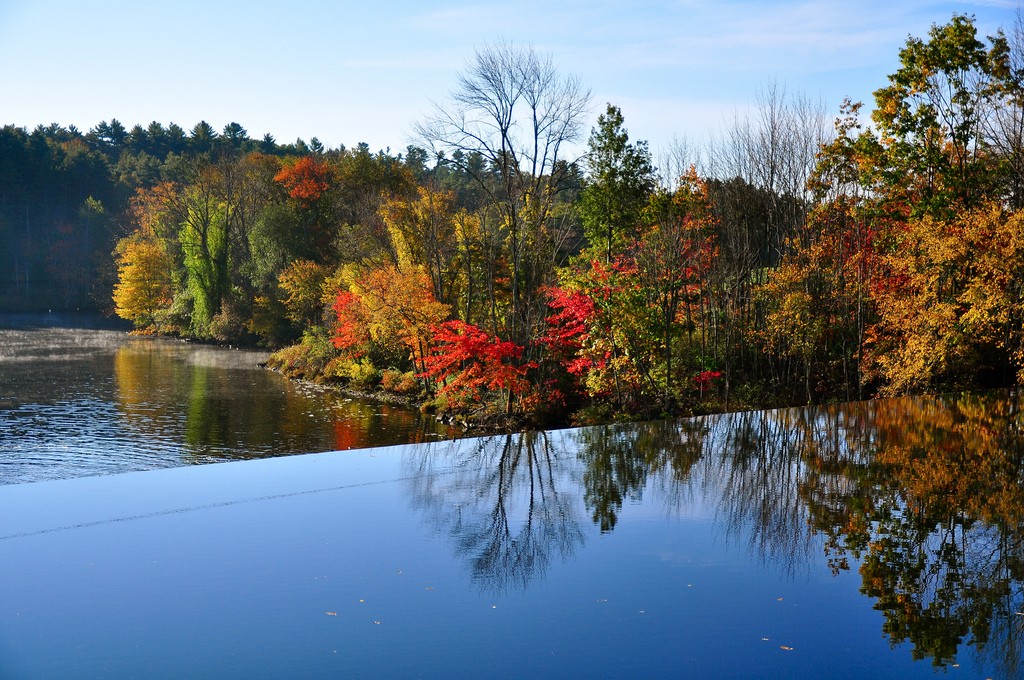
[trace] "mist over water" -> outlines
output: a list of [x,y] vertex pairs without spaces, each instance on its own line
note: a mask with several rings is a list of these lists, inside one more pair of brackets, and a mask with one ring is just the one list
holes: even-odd
[[258,366],[268,355],[264,352],[188,344],[174,339],[140,337],[102,328],[69,328],[60,326],[61,317],[17,317],[0,320],[0,485],[205,463],[425,441],[451,435],[446,428],[410,409],[355,401],[314,386],[293,383]]

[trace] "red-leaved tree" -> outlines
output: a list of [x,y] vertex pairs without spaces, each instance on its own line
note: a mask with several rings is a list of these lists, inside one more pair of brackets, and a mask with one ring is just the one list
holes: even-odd
[[476,326],[460,320],[452,320],[435,327],[433,342],[434,350],[425,360],[426,370],[423,374],[439,384],[438,394],[448,398],[452,405],[467,406],[474,402],[481,402],[489,391],[504,401],[506,413],[511,412],[516,397],[526,392],[531,384],[525,377],[528,370],[536,365],[531,362],[518,364],[524,349],[521,345],[491,336]]

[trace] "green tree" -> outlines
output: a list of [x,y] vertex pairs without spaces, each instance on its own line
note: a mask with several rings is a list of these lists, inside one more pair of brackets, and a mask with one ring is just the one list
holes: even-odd
[[640,229],[643,210],[656,185],[654,169],[646,142],[630,143],[627,130],[623,126],[623,115],[618,107],[608,104],[606,112],[598,117],[597,124],[591,133],[585,162],[588,173],[578,204],[585,235],[592,249],[602,254],[608,264],[629,240],[637,235]]
[[874,92],[876,107],[871,117],[878,131],[865,131],[855,140],[840,138],[840,143],[852,143],[872,161],[861,165],[861,183],[899,211],[940,216],[958,208],[973,209],[1002,185],[1000,164],[984,136],[987,122],[1002,102],[1001,94],[1011,83],[1008,43],[1001,32],[990,38],[988,46],[978,39],[973,18],[955,14],[947,25],[933,25],[926,40],[911,36],[899,54],[900,66],[889,78],[889,85]]
[[210,336],[210,323],[219,312],[230,283],[229,262],[229,235],[231,206],[216,192],[217,172],[215,168],[207,167],[200,170],[195,180],[182,192],[183,216],[178,237],[184,256],[187,290],[192,302],[190,331],[196,337],[204,338]]
[[206,153],[212,150],[214,141],[217,137],[216,131],[210,124],[205,121],[201,121],[193,127],[190,134],[189,145],[192,152],[197,154]]

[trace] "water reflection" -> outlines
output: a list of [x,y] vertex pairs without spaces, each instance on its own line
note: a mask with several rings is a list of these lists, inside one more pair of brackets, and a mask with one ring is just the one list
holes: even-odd
[[956,397],[903,399],[774,411],[740,413],[681,421],[588,428],[564,433],[536,434],[447,443],[417,449],[407,460],[414,502],[435,528],[451,536],[456,554],[468,561],[475,580],[484,588],[523,587],[543,574],[554,557],[568,558],[584,544],[583,515],[601,532],[612,532],[631,506],[660,507],[667,512],[712,519],[724,540],[795,575],[822,564],[835,575],[852,570],[860,574],[862,592],[884,616],[883,631],[894,647],[908,644],[911,656],[940,666],[954,663],[967,649],[1007,677],[1020,677],[1024,619],[1024,418],[1016,395],[994,394]]
[[251,354],[94,331],[40,330],[0,331],[0,484],[213,461],[410,442],[434,441],[407,449],[402,462],[412,502],[430,527],[445,537],[480,589],[504,592],[522,590],[550,575],[557,563],[584,563],[586,537],[619,532],[631,517],[654,512],[696,522],[669,525],[691,541],[709,524],[717,540],[795,581],[822,574],[853,578],[878,612],[883,635],[913,658],[941,666],[964,662],[968,654],[1003,678],[1024,676],[1024,419],[1018,395],[1002,393],[883,401],[736,414],[676,421],[453,441],[414,412],[342,399],[313,387],[295,385],[256,367]]
[[418,447],[407,459],[414,506],[423,511],[434,528],[452,537],[456,554],[468,562],[473,578],[483,589],[497,591],[526,587],[532,580],[543,575],[554,558],[567,559],[583,544],[584,536],[575,503],[577,497],[572,452],[566,448],[562,434],[526,433]]
[[1020,402],[1016,396],[1002,397],[969,395],[958,398],[887,401],[862,405],[858,420],[866,424],[852,440],[872,441],[870,457],[850,446],[810,452],[807,462],[842,471],[831,479],[809,478],[804,490],[816,529],[825,533],[836,556],[853,556],[861,560],[862,592],[872,598],[885,616],[885,632],[893,643],[910,642],[913,656],[941,666],[955,661],[961,644],[968,644],[1011,677],[1020,677],[1024,598],[1024,533],[1024,476]]
[[250,352],[227,352],[220,349],[179,344],[156,344],[142,339],[120,348],[114,358],[118,405],[127,427],[143,437],[171,438],[183,442],[186,461],[193,463],[250,458],[265,455],[347,449],[397,443],[417,443],[449,434],[448,429],[420,416],[415,410],[352,400],[309,385],[300,386],[282,381],[280,376],[256,368],[259,356]]
[[413,410],[356,401],[313,386],[295,384],[257,366],[264,353],[194,345],[159,338],[137,338],[117,331],[44,327],[12,329],[0,327],[0,484],[7,484],[193,464],[435,440],[452,434],[449,429]]
[[688,479],[692,468],[702,456],[710,420],[703,419],[683,420],[586,428],[576,431],[574,438],[580,460],[583,464],[582,483],[585,503],[595,524],[605,533],[615,528],[624,500],[640,501],[650,481],[656,483],[670,505],[679,505],[686,493]]

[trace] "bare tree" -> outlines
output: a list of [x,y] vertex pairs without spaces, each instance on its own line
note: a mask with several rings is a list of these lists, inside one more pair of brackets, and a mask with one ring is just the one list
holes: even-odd
[[657,167],[659,171],[659,181],[662,187],[671,192],[679,188],[681,178],[685,176],[692,166],[700,177],[709,178],[704,159],[705,151],[701,146],[693,143],[686,135],[674,137],[666,149],[662,150]]
[[[447,105],[436,105],[432,115],[415,129],[421,138],[436,153],[444,153],[477,181],[490,202],[499,210],[503,222],[505,247],[510,273],[511,304],[503,323],[516,339],[527,339],[542,310],[537,293],[552,270],[551,259],[557,256],[561,234],[555,233],[560,222],[552,218],[552,208],[570,166],[563,157],[567,144],[579,139],[591,97],[575,76],[560,76],[549,56],[540,56],[532,49],[500,43],[477,50],[474,59],[460,76]],[[461,162],[477,154],[487,162],[480,168]]]
[[[722,142],[715,144],[708,154],[707,175],[724,181],[739,180],[747,189],[761,194],[768,204],[762,217],[760,233],[747,234],[754,241],[745,248],[754,248],[745,255],[761,260],[749,263],[754,266],[775,265],[781,257],[786,239],[799,233],[812,202],[807,183],[815,166],[818,150],[831,139],[831,124],[823,103],[804,96],[788,94],[784,86],[773,83],[758,93],[753,116],[737,117]],[[729,228],[727,222],[723,219],[723,227]]]
[[1006,174],[1005,192],[1011,207],[1016,209],[1024,205],[1024,13],[1018,8],[1015,22],[1008,39],[1009,53],[1008,57],[1009,71],[995,97],[990,100],[991,107],[989,115],[983,117],[985,143],[994,151],[995,156],[1003,162]]

